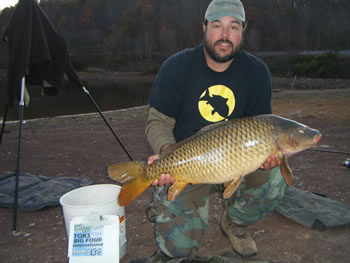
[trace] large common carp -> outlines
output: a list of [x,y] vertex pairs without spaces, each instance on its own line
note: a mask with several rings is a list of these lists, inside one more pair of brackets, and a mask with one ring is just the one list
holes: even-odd
[[216,184],[225,183],[224,198],[230,197],[237,188],[244,176],[258,169],[269,156],[276,153],[282,161],[280,167],[282,175],[290,186],[292,179],[292,174],[287,162],[287,157],[317,144],[321,138],[320,132],[295,121],[270,114],[236,119],[207,126],[188,138],[175,144],[160,154],[159,158],[152,165],[148,165],[144,162],[132,162],[120,163],[109,166],[108,171],[111,178],[124,184],[117,200],[121,206],[127,205],[148,188],[154,180],[159,178],[161,174],[168,173],[175,177],[175,183],[168,189],[168,200],[174,200],[187,184]]

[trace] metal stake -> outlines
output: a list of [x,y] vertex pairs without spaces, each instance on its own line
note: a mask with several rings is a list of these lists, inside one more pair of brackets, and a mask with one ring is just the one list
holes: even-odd
[[21,152],[21,137],[22,129],[23,117],[24,99],[25,79],[25,77],[22,78],[21,89],[21,95],[19,105],[19,128],[18,141],[17,154],[16,173],[16,177],[15,188],[14,197],[15,195],[13,206],[13,232],[14,236],[16,234],[17,218],[18,195],[19,185],[20,168]]

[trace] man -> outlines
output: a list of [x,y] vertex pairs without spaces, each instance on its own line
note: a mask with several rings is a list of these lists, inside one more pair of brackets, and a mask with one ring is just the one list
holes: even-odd
[[[161,67],[153,86],[150,99],[150,110],[146,128],[147,137],[156,154],[162,152],[173,144],[190,136],[206,125],[234,118],[271,113],[271,79],[269,70],[263,62],[247,52],[241,50],[245,25],[245,10],[240,0],[213,0],[208,7],[203,25],[204,39],[203,44],[191,49],[184,50],[168,58]],[[161,250],[160,254],[169,258],[178,258],[190,256],[195,254],[208,223],[209,195],[214,190],[218,190],[219,186],[207,185],[188,185],[172,203],[167,201],[167,186],[176,180],[168,174],[164,174],[152,183],[156,188],[153,201],[148,210],[148,216],[154,224],[157,243]],[[256,255],[257,251],[255,243],[246,230],[246,226],[253,224],[272,211],[283,196],[286,189],[286,184],[279,171],[280,160],[274,155],[264,162],[259,170],[245,177],[245,181],[239,187],[235,195],[227,200],[221,224],[223,230],[230,240],[235,251],[242,256]],[[150,166],[158,155],[150,156],[148,162]]]

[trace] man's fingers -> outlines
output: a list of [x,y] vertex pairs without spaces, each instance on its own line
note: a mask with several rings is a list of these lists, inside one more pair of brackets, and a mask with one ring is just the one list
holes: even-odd
[[173,177],[169,174],[163,174],[158,178],[160,179],[156,179],[152,182],[152,186],[162,186],[172,184],[175,182],[175,178]]
[[271,166],[272,168],[280,165],[281,163],[281,161],[277,155],[273,155],[271,163]]
[[266,169],[270,169],[280,165],[281,164],[281,160],[279,159],[277,155],[271,155],[261,166],[260,168]]
[[163,173],[160,177],[159,182],[159,186],[163,186],[165,183],[166,177],[165,179],[166,175],[164,174]]
[[158,186],[159,182],[158,179],[156,179],[152,182],[152,186]]
[[165,185],[169,185],[171,183],[170,176],[171,178],[170,174],[162,174],[159,180],[159,185],[161,186]]
[[165,184],[168,185],[172,183],[172,176],[171,178],[170,174],[166,174],[165,177]]
[[155,162],[153,161],[159,158],[159,154],[154,155],[150,156],[149,155],[147,162],[148,165],[151,165]]
[[[160,186],[167,185],[171,184],[175,182],[175,178],[173,177],[169,174],[160,174],[162,175],[158,178],[160,179],[156,179],[152,182],[152,186]],[[159,158],[159,154],[157,154],[155,155],[149,156],[147,162],[148,165],[152,165],[153,164],[155,160]]]

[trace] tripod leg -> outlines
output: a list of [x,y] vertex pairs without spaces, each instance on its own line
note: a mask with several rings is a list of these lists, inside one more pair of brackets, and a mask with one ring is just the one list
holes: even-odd
[[6,104],[4,114],[2,126],[0,137],[0,144],[2,143],[2,139],[5,127],[6,120],[7,118],[8,108],[8,104]]
[[21,92],[21,96],[19,104],[19,125],[18,144],[17,153],[16,174],[16,178],[14,196],[15,196],[14,200],[13,209],[13,234],[17,233],[16,232],[17,220],[17,212],[18,200],[19,180],[20,170],[21,150],[21,138],[22,128],[23,118],[24,98],[25,79],[23,76],[22,81]]

